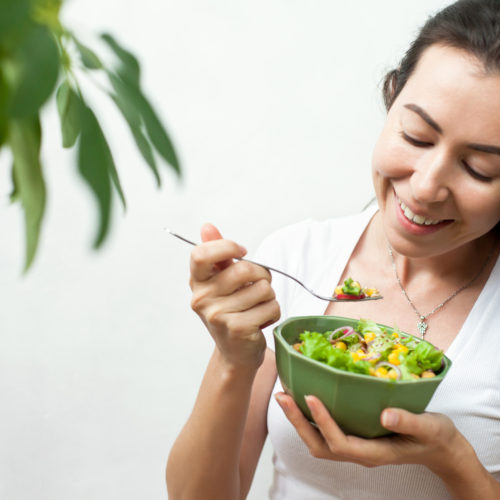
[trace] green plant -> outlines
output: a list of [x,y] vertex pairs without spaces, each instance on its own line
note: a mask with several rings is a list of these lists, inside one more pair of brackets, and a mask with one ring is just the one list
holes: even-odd
[[125,198],[110,148],[97,118],[84,96],[82,84],[77,78],[74,69],[79,67],[79,76],[98,72],[106,76],[110,89],[105,89],[123,116],[144,159],[151,170],[159,187],[161,180],[156,158],[160,157],[180,176],[180,167],[174,147],[160,119],[141,89],[139,62],[133,54],[124,48],[110,34],[102,34],[100,39],[114,53],[117,63],[114,69],[107,68],[98,55],[74,36],[61,22],[59,14],[64,0],[0,0],[0,148],[9,148],[12,156],[12,201],[21,203],[24,212],[26,244],[25,271],[31,266],[37,250],[46,202],[46,190],[40,153],[42,134],[40,111],[49,99],[55,98],[60,118],[63,148],[78,147],[76,158],[79,173],[95,196],[99,215],[99,222],[93,247],[100,247],[108,234],[113,196],[117,195],[125,207]]

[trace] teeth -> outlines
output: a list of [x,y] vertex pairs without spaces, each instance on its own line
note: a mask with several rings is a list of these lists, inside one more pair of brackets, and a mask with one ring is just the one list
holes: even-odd
[[398,199],[401,208],[406,218],[415,223],[421,225],[433,225],[437,224],[441,222],[440,220],[435,220],[418,215],[414,214],[409,207],[406,206],[402,201]]

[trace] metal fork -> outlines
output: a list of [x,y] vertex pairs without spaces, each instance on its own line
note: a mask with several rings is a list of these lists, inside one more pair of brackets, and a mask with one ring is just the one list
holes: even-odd
[[[331,302],[355,302],[371,300],[378,300],[383,298],[382,296],[378,295],[374,297],[366,297],[362,299],[352,300],[354,299],[345,299],[339,298],[332,296],[324,296],[316,293],[316,292],[309,288],[297,278],[283,271],[267,265],[253,261],[249,259],[241,258],[235,258],[235,260],[247,262],[257,265],[264,268],[268,270],[282,275],[294,281],[302,287],[308,292],[315,297],[319,299]],[[193,246],[198,246],[198,244],[174,232],[169,229],[166,229],[171,235]]]

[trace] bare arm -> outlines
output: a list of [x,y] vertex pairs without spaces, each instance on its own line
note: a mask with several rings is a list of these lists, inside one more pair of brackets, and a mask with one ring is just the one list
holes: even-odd
[[250,488],[252,480],[267,433],[266,420],[267,405],[275,380],[275,366],[272,352],[267,354],[263,363],[257,373],[242,370],[236,371],[227,367],[216,349],[213,354],[204,377],[192,414],[172,448],[167,465],[167,483],[170,500],[185,499],[232,499],[245,498]]
[[443,462],[442,466],[435,469],[434,472],[441,477],[448,490],[455,500],[468,500],[472,498],[477,498],[483,500],[494,500],[500,498],[500,485],[488,471],[484,467],[480,462],[473,448],[463,435],[459,434],[457,439],[460,443],[456,448],[457,450],[456,457],[447,462]]
[[244,431],[242,446],[240,456],[240,498],[246,498],[251,486],[253,478],[267,435],[267,413],[269,401],[273,390],[277,375],[275,357],[273,352],[268,349],[266,351],[264,362],[258,372],[253,385],[247,420]]
[[171,450],[167,466],[167,486],[170,500],[236,500],[247,495],[267,433],[266,420],[267,406],[276,376],[276,371],[273,354],[266,350],[262,327],[279,319],[279,308],[270,284],[271,278],[266,269],[243,262],[233,263],[232,259],[243,256],[245,250],[232,242],[219,239],[220,235],[213,226],[207,226],[201,236],[207,243],[193,249],[191,261],[191,287],[193,291],[192,307],[202,320],[215,341],[216,346],[207,368],[191,415]]

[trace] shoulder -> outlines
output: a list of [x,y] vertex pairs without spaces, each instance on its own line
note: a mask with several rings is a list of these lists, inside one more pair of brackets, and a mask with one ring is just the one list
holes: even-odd
[[268,257],[274,260],[287,260],[296,256],[303,256],[309,254],[313,257],[321,258],[321,254],[334,252],[343,248],[345,240],[360,229],[364,228],[373,214],[373,209],[352,215],[331,218],[324,220],[307,219],[278,229],[266,237],[261,244],[255,257]]

